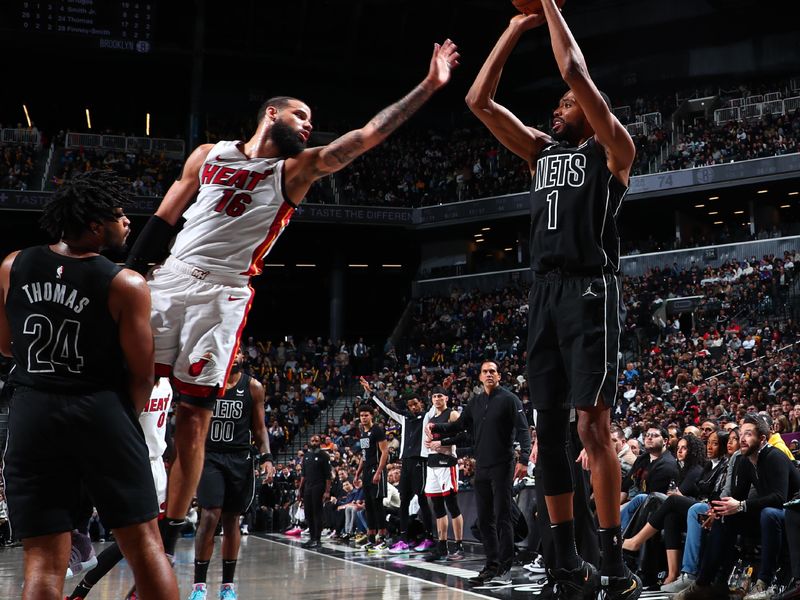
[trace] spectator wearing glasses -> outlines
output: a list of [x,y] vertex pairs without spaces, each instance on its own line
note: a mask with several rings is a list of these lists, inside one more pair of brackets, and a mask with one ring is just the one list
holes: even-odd
[[[673,598],[681,600],[722,592],[727,593],[727,584],[718,578],[728,574],[737,556],[729,551],[737,535],[750,531],[760,531],[762,554],[756,583],[751,589],[745,600],[767,600],[776,594],[771,585],[782,541],[785,518],[783,504],[800,491],[800,473],[782,453],[767,443],[770,433],[770,427],[762,415],[748,414],[740,428],[741,455],[748,460],[737,460],[736,476],[732,494],[711,503],[715,521],[712,526],[710,537],[697,580]],[[755,488],[755,496],[747,497],[751,486]]]
[[654,425],[647,428],[645,435],[644,452],[638,457],[631,470],[622,483],[623,501],[627,495],[630,500],[621,507],[621,532],[625,530],[637,508],[643,504],[649,493],[654,492],[666,493],[671,481],[677,480],[679,475],[678,464],[675,458],[666,448],[667,431]]

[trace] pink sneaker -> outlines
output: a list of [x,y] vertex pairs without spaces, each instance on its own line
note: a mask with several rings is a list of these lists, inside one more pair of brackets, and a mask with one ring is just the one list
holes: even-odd
[[400,540],[392,546],[388,551],[393,554],[398,554],[407,553],[411,551],[410,545],[404,541]]
[[426,538],[418,545],[414,549],[414,551],[419,552],[425,552],[431,548],[436,544],[431,540]]
[[300,536],[302,532],[301,528],[296,526],[296,527],[290,529],[285,532],[285,535],[292,536]]

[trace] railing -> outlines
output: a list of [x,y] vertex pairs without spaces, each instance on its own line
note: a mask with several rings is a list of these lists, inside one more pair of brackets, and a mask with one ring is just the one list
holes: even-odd
[[136,152],[153,152],[164,153],[167,157],[182,159],[185,155],[185,145],[183,140],[142,137],[128,137],[116,135],[106,135],[69,132],[66,139],[65,148],[76,148],[81,147],[106,149],[115,151]]
[[[620,268],[623,274],[630,276],[639,276],[651,269],[669,267],[676,263],[679,268],[690,268],[694,266],[718,265],[731,260],[750,260],[752,256],[760,257],[767,255],[783,256],[784,252],[800,249],[800,235],[787,237],[702,247],[623,256],[620,261]],[[476,288],[483,291],[488,291],[513,285],[529,285],[531,280],[530,267],[460,275],[453,274],[417,279],[412,285],[412,296],[416,298],[422,296],[451,293],[453,286],[464,289]]]
[[[746,119],[758,118],[765,115],[781,115],[790,113],[800,108],[800,96],[783,99],[771,97],[775,94],[781,96],[779,92],[763,96],[751,96],[746,99],[736,99],[729,101],[729,106],[714,110],[714,123],[720,125],[730,121],[740,121]],[[757,98],[763,99],[755,103],[750,101]]]
[[0,131],[0,139],[4,142],[9,142],[38,145],[41,140],[41,133],[35,130],[14,128],[5,128]]
[[[635,121],[624,126],[632,136],[637,135],[648,135],[652,130],[661,126],[662,124],[662,116],[660,112],[652,112],[636,115]],[[616,111],[620,109],[613,109]]]

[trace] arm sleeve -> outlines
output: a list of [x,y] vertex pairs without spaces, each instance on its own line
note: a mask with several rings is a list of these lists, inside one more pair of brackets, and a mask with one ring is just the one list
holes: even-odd
[[405,417],[403,414],[391,408],[377,397],[376,395],[373,395],[372,398],[374,402],[378,405],[381,410],[397,422],[402,425],[404,421]]
[[169,244],[182,225],[182,220],[174,227],[158,216],[152,215],[134,243],[125,262],[125,266],[142,274],[146,274],[149,268],[149,263],[161,263],[169,253]]

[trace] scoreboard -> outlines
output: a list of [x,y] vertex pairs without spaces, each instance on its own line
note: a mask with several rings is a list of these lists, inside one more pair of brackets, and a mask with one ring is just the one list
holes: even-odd
[[42,41],[46,38],[66,40],[68,36],[72,42],[83,46],[142,53],[153,51],[155,0],[0,0],[0,28],[27,37],[35,37]]

